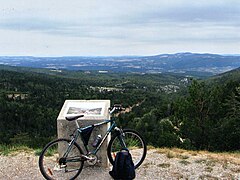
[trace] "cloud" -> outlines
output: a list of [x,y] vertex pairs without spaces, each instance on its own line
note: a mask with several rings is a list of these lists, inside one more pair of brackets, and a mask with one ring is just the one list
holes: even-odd
[[[25,42],[22,38],[17,38],[17,35],[22,34],[32,36],[35,42],[40,42],[39,51],[47,52],[45,48],[40,49],[46,44],[51,44],[51,48],[64,49],[52,41],[67,42],[68,48],[77,49],[84,49],[90,53],[94,50],[87,50],[87,48],[97,49],[94,54],[98,55],[97,47],[102,46],[105,54],[109,54],[127,52],[154,52],[161,49],[166,50],[165,44],[167,44],[168,52],[176,49],[177,45],[180,51],[186,47],[195,47],[199,46],[199,52],[205,48],[200,44],[215,44],[222,48],[222,52],[227,51],[232,48],[236,52],[236,46],[239,45],[240,37],[240,2],[237,0],[202,0],[189,2],[189,0],[163,0],[159,1],[153,0],[120,0],[93,0],[89,1],[77,0],[68,1],[62,0],[55,1],[51,0],[38,0],[34,1],[28,0],[17,1],[17,0],[6,1],[0,0],[1,4],[0,11],[0,30],[5,31],[4,35],[0,33],[0,38],[6,42],[10,43],[7,39],[11,38],[9,34],[15,34],[16,36],[11,36],[18,39],[19,44],[12,45],[12,51],[25,43],[25,47],[33,45],[29,42]],[[71,42],[75,40],[89,42],[87,44],[76,42]],[[39,37],[48,39],[41,42]],[[72,52],[65,48],[66,53]],[[212,51],[217,48],[211,47]],[[225,48],[227,44],[229,48]],[[126,47],[130,48],[126,51]],[[8,31],[12,33],[5,33]]]

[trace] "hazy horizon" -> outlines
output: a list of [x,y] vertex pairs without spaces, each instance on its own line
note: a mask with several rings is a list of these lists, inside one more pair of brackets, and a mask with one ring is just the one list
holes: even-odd
[[166,53],[145,55],[84,55],[86,56],[82,55],[61,55],[57,56],[59,55],[48,56],[40,55],[42,56],[26,55],[1,55],[0,53],[0,57],[42,57],[46,58],[48,57],[53,58],[51,57],[55,58],[54,57],[58,58],[63,57],[95,57],[93,58],[100,57],[98,58],[105,57],[147,57],[151,56],[166,55],[184,54],[186,53],[195,54],[203,54],[201,55],[208,54],[214,55],[229,56],[240,56],[240,54],[222,54],[203,52],[204,53],[192,52],[177,52],[175,53]]

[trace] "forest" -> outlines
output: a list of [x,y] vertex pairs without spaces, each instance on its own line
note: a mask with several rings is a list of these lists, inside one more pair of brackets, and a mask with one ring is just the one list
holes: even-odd
[[93,71],[61,71],[61,72],[39,69],[9,67],[7,66],[0,66],[0,144],[9,145],[25,145],[34,148],[42,147],[48,142],[57,137],[56,120],[63,104],[66,99],[110,99],[112,104],[116,103],[121,104],[125,107],[132,107],[132,111],[126,113],[122,113],[117,117],[117,122],[123,127],[133,128],[140,132],[146,140],[148,144],[157,147],[178,147],[186,149],[217,151],[234,151],[240,149],[240,68],[217,76],[215,76],[205,79],[199,79],[195,77],[186,77],[175,74],[142,74],[120,73],[110,73],[104,74]]

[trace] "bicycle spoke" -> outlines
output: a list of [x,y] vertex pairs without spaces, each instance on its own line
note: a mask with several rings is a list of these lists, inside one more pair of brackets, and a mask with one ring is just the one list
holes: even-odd
[[[40,169],[43,175],[46,179],[71,179],[77,177],[80,172],[81,172],[83,164],[82,156],[81,151],[74,143],[72,147],[69,151],[67,151],[69,143],[69,140],[64,140],[62,139],[58,140],[48,144],[43,151],[43,152],[40,157],[39,163],[40,165]],[[63,157],[64,153],[68,157]]]

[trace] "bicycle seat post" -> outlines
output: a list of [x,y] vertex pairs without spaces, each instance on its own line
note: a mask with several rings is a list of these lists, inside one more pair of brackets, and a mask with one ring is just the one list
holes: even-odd
[[78,124],[77,120],[75,120],[75,125],[76,123],[77,128],[80,128],[79,123]]

